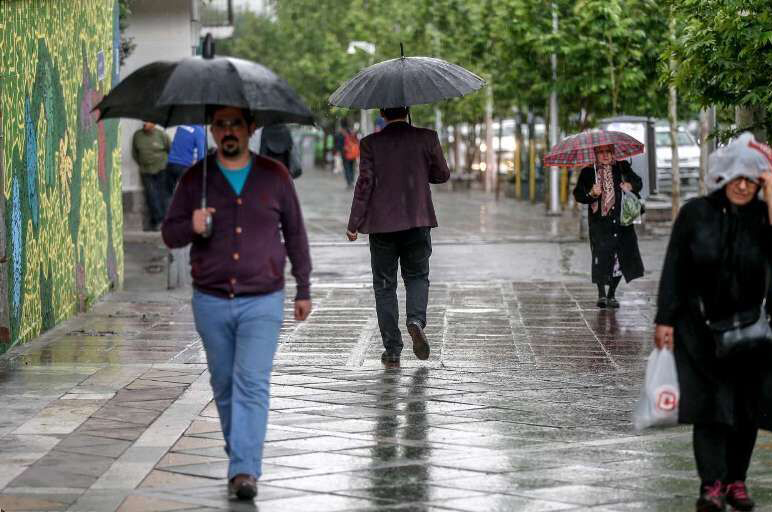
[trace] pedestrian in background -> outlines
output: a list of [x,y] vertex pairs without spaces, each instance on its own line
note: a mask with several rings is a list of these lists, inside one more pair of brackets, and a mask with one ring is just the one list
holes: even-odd
[[165,205],[166,177],[164,171],[166,167],[171,143],[167,134],[151,122],[144,122],[143,127],[134,132],[132,140],[132,156],[138,165],[145,194],[145,198],[149,214],[149,229],[157,232],[165,214]]
[[333,171],[333,174],[341,174],[343,171],[343,160],[344,138],[341,128],[339,127],[332,138]]
[[590,245],[592,257],[592,282],[597,285],[598,293],[597,306],[601,308],[609,307],[616,308],[620,306],[615,294],[622,277],[628,282],[644,275],[644,269],[638,246],[637,236],[632,225],[624,226],[620,225],[620,218],[623,190],[638,194],[642,187],[642,180],[632,169],[629,161],[615,161],[613,145],[595,147],[595,165],[583,168],[573,192],[574,198],[578,203],[587,204],[589,209],[588,216]]
[[295,153],[293,138],[289,129],[286,124],[275,124],[263,128],[261,136],[261,140],[259,154],[279,161],[288,169],[293,179],[298,177],[303,173]]
[[179,179],[186,170],[205,156],[206,152],[206,135],[203,125],[179,125],[172,141],[165,173],[165,180],[164,213],[168,207]]
[[[172,249],[191,245],[190,256],[193,291],[192,306],[196,328],[203,342],[215,400],[230,461],[228,471],[230,489],[239,499],[253,499],[257,492],[256,481],[261,476],[263,448],[267,425],[270,375],[283,318],[285,258],[289,256],[297,285],[294,312],[296,321],[306,320],[311,310],[309,275],[311,268],[308,242],[298,198],[287,169],[278,161],[250,153],[247,143],[255,128],[250,111],[226,106],[213,112],[212,134],[217,146],[216,154],[207,157],[207,167],[212,170],[206,174],[207,209],[201,209],[203,165],[197,164],[184,174],[175,192],[162,232],[165,243]],[[208,215],[213,216],[213,231],[209,237],[204,236]]]
[[[660,280],[656,318],[655,345],[674,350],[680,388],[679,422],[693,425],[693,446],[700,483],[697,511],[724,511],[726,503],[741,511],[751,511],[755,506],[744,484],[759,428],[772,429],[772,353],[768,351],[737,356],[731,359],[720,359],[716,353],[716,343],[706,321],[716,322],[746,311],[755,311],[757,318],[764,299],[769,310],[770,261],[772,257],[772,149],[753,140],[752,134],[746,133],[711,155],[707,183],[711,193],[684,204],[674,224]],[[760,187],[763,191],[764,202],[757,197]]]
[[408,107],[381,109],[381,114],[388,122],[382,130],[362,139],[360,169],[347,228],[347,236],[350,241],[356,240],[359,233],[369,233],[372,272],[378,322],[384,346],[381,362],[387,367],[398,367],[403,346],[400,329],[397,293],[397,269],[399,264],[406,290],[406,325],[413,342],[413,351],[418,359],[425,360],[430,356],[430,347],[425,332],[429,285],[429,259],[432,252],[430,229],[438,225],[431,197],[430,183],[445,183],[450,175],[436,131],[414,127],[407,122]]
[[358,137],[354,131],[350,129],[347,119],[341,120],[341,126],[336,138],[335,143],[336,151],[340,152],[347,188],[353,188],[355,180],[355,165],[360,156],[360,149]]

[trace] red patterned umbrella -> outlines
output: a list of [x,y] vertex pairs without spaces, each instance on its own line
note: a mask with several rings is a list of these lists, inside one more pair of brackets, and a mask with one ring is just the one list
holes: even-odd
[[570,136],[554,146],[550,152],[544,158],[544,166],[555,166],[572,167],[585,164],[589,165],[595,163],[595,154],[594,147],[614,145],[614,158],[619,160],[639,154],[644,153],[644,145],[633,137],[622,132],[615,131],[593,130]]

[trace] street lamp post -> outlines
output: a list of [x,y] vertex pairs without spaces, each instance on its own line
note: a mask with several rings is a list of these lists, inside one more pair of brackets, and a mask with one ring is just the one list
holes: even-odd
[[[366,41],[351,41],[348,46],[347,50],[347,54],[352,55],[358,50],[364,51],[369,57],[368,64],[372,65],[372,58],[375,53],[376,48],[374,44]],[[361,136],[364,137],[373,131],[371,127],[370,117],[366,109],[360,109],[360,126]]]

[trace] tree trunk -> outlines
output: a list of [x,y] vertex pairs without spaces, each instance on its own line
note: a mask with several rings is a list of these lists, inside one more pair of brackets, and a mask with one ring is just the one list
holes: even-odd
[[713,107],[709,109],[700,111],[700,157],[699,180],[699,195],[706,195],[705,178],[708,172],[708,157],[710,153],[710,145],[709,140],[713,131],[711,111]]
[[329,148],[328,144],[329,132],[327,127],[323,127],[322,134],[323,138],[322,143],[322,149],[320,167],[326,170],[328,163],[327,155],[328,155]]
[[485,156],[485,191],[489,193],[493,192],[494,187],[495,169],[495,151],[493,145],[493,96],[491,83],[489,83],[486,88],[487,93],[486,97],[485,112],[485,143],[486,147]]
[[[672,77],[675,73],[677,68],[677,62],[674,55],[671,50],[669,65],[671,76],[669,84],[668,107],[672,155],[671,156],[672,186],[672,218],[675,222],[680,206],[681,197],[680,190],[680,175],[677,136],[677,92],[675,84]],[[676,33],[676,19],[672,14],[671,9],[670,30],[671,43],[675,45]]]
[[529,186],[529,198],[532,203],[536,203],[536,177],[535,170],[536,150],[534,133],[535,129],[535,121],[533,113],[529,107],[527,118],[528,126],[528,164],[529,172],[528,176]]
[[767,134],[763,125],[764,117],[764,110],[758,107],[753,107],[737,106],[735,109],[735,123],[739,132],[747,129],[752,132],[757,141],[763,142],[767,142]]
[[617,86],[616,73],[612,50],[612,42],[610,36],[607,34],[608,54],[607,54],[609,65],[609,71],[611,87],[612,111],[613,116],[618,114],[618,103],[619,87]]
[[500,191],[501,187],[500,180],[500,174],[502,154],[503,148],[502,149],[503,127],[503,120],[500,116],[498,122],[499,123],[498,130],[498,142],[495,155],[496,160],[495,171],[495,198],[497,202],[500,197]]
[[453,124],[453,143],[452,147],[453,163],[453,173],[460,173],[460,158],[461,154],[460,149],[460,139],[461,133],[458,124]]
[[513,157],[514,158],[515,186],[515,195],[516,199],[522,199],[522,172],[523,168],[522,164],[523,146],[522,117],[521,113],[519,111],[515,117],[515,149]]

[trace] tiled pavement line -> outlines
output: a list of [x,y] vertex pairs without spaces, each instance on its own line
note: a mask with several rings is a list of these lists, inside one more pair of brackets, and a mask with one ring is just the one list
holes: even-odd
[[[313,503],[324,504],[323,510],[335,510],[337,505],[353,510],[373,506],[383,509],[387,503],[397,506],[393,500],[361,502],[363,495],[370,493],[367,481],[355,476],[372,467],[369,452],[356,452],[366,448],[340,449],[348,444],[360,442],[366,447],[374,442],[390,445],[420,448],[421,444],[405,443],[405,439],[380,437],[378,441],[373,441],[373,433],[355,433],[326,430],[323,424],[312,428],[288,425],[275,425],[269,431],[279,438],[269,439],[268,447],[281,443],[299,442],[307,446],[295,454],[268,453],[266,477],[261,485],[260,496],[260,510],[285,510]],[[170,465],[160,465],[143,486],[132,494],[132,499],[144,498],[143,505],[181,507],[185,504],[220,508],[228,506],[224,481],[219,474],[224,472],[225,462],[219,462],[220,467],[201,461],[207,458],[204,454],[222,456],[220,444],[215,437],[203,437],[195,432],[187,437],[188,441],[212,439],[210,448],[189,448],[182,439],[178,445],[181,451],[172,450],[170,457],[180,458],[175,461],[165,458]],[[430,503],[438,508],[448,506],[455,510],[479,510],[484,503],[473,498],[485,499],[486,493],[463,484],[466,478],[494,478],[500,471],[493,466],[480,465],[474,457],[459,451],[459,455],[447,461],[437,460],[428,465],[442,472],[456,475],[460,480],[449,477],[447,482],[430,482],[426,484],[438,499]],[[338,439],[336,447],[321,457],[327,461],[342,457],[347,450],[351,455],[342,460],[358,460],[362,462],[350,467],[328,467],[313,469],[292,468],[271,462],[288,456],[293,457],[316,456],[312,443],[325,438]],[[498,499],[504,499],[512,505],[572,509],[578,507],[574,502],[560,503],[530,495],[528,491],[514,489],[500,489]],[[422,461],[397,460],[391,463],[385,462],[377,463],[378,471],[404,471],[411,473],[422,466]],[[352,489],[308,489],[303,482],[323,481],[336,478],[351,481]],[[538,452],[559,451],[567,447],[544,446],[536,449],[508,450],[507,455],[534,455]],[[594,484],[579,488],[605,493],[604,499],[613,501],[612,489]],[[640,498],[647,495],[629,490],[622,492],[624,499]],[[545,471],[553,471],[558,464],[554,462],[546,468],[537,469],[535,475]],[[594,445],[591,441],[572,444],[572,449]],[[613,442],[620,443],[639,440],[628,436]],[[471,469],[458,471],[457,465],[463,466],[472,462]],[[215,434],[218,425],[213,421],[208,428]],[[454,444],[434,443],[435,449]],[[330,369],[337,376],[346,376],[344,372]],[[565,492],[566,482],[554,481],[563,486],[561,492]],[[589,466],[577,466],[577,470],[593,468]],[[335,501],[334,496],[338,496],[345,501]],[[299,488],[290,482],[298,481]],[[205,478],[212,478],[207,486]],[[374,376],[381,372],[369,371]],[[607,439],[601,445],[611,444]],[[164,491],[158,490],[162,483]]]
[[[101,407],[85,416],[77,427],[61,431],[62,438],[50,446],[45,453],[16,477],[0,494],[0,505],[9,508],[41,507],[52,510],[63,510],[99,478],[156,417],[187,387],[192,373],[198,376],[204,369],[191,365],[181,368],[166,369],[143,367],[140,375],[134,375],[139,368],[119,369],[116,382],[123,384],[127,376],[137,376],[131,382],[118,389],[116,395],[112,399],[100,401]],[[70,391],[82,391],[94,385],[103,390],[104,384],[96,377],[97,373],[82,383],[82,389],[74,389]]]
[[123,500],[124,496],[136,488],[168,450],[187,429],[192,421],[212,399],[208,373],[203,368],[199,368],[197,377],[147,428],[136,440],[68,510],[75,512],[98,507],[99,510],[116,510]]
[[372,313],[362,330],[356,343],[349,353],[349,356],[345,366],[348,367],[360,367],[363,365],[367,351],[370,345],[372,337],[378,329],[377,317]]
[[[614,358],[611,353],[598,336],[591,326],[585,315],[582,315],[582,319],[591,333],[595,340],[601,348],[604,353],[615,369],[619,370],[621,368]],[[579,301],[569,290],[564,282],[562,282],[563,288],[568,296],[575,302],[578,309],[582,309]]]
[[509,282],[501,283],[502,296],[509,320],[510,328],[513,333],[524,333],[522,343],[513,337],[513,343],[517,359],[525,363],[534,363],[534,355],[530,343],[532,338],[525,329],[519,299],[515,291],[513,283]]
[[[78,366],[74,368],[27,366],[14,372],[27,386],[44,385],[54,396],[42,396],[43,404],[38,411],[20,424],[15,425],[11,431],[0,437],[0,489],[4,488],[31,465],[44,456],[59,442],[61,437],[71,433],[84,422],[97,407],[113,397],[117,390],[127,385],[148,369],[147,365],[138,366],[101,368],[86,366]],[[19,395],[12,393],[3,397],[21,402],[29,408],[31,398],[41,399],[34,394]],[[12,417],[14,408],[5,408],[6,414]],[[34,378],[43,379],[38,384]],[[66,388],[60,386],[67,383]]]

